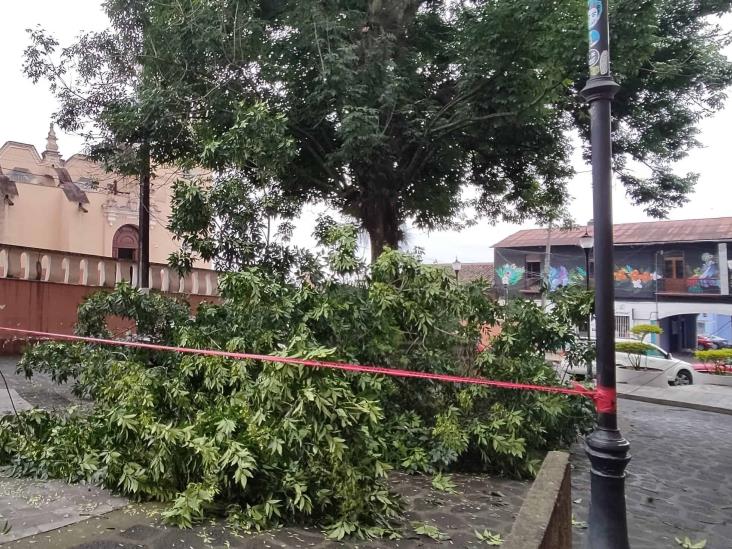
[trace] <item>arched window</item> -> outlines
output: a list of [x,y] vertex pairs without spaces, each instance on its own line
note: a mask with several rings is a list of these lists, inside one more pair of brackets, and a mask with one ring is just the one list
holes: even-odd
[[112,254],[114,258],[135,261],[137,261],[138,257],[139,234],[136,226],[132,225],[124,225],[117,230],[113,238],[113,247]]

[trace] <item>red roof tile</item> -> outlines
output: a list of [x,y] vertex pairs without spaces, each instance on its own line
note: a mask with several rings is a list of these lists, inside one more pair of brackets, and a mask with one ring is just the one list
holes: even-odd
[[[482,278],[492,283],[494,278],[494,263],[461,263],[461,268],[459,276],[460,282],[468,282]],[[435,267],[439,267],[447,270],[450,274],[454,274],[451,262],[450,264],[434,264]]]
[[[732,241],[732,217],[723,217],[719,218],[683,220],[674,220],[618,224],[614,225],[614,241],[616,245],[626,245],[673,242],[726,241]],[[493,248],[522,247],[533,247],[546,245],[547,237],[547,230],[542,228],[522,230],[515,233],[495,244]],[[578,246],[580,237],[585,233],[585,227],[569,230],[563,230],[553,229],[551,236],[551,245],[567,245]]]

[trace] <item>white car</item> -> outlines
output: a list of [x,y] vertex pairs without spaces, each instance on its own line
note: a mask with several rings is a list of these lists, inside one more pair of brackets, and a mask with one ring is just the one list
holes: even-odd
[[[637,357],[630,358],[628,353],[622,352],[615,352],[616,367],[624,367],[633,368],[638,365],[641,369],[659,370],[664,372],[669,385],[691,385],[694,381],[693,373],[694,369],[691,364],[674,358],[671,354],[655,344],[646,343],[650,347],[640,359],[639,364]],[[586,365],[571,365],[563,358],[558,367],[558,372],[561,378],[572,377],[584,377],[586,373]],[[624,339],[617,339],[615,343],[624,342],[638,342],[638,340]],[[593,361],[593,371],[596,376],[596,365]]]

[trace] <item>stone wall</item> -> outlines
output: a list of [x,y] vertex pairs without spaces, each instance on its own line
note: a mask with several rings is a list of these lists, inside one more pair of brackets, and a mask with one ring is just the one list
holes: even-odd
[[[135,262],[114,258],[0,244],[0,279],[13,279],[60,283],[70,285],[113,288],[118,282],[128,281],[133,287],[137,287],[138,267]],[[218,274],[214,270],[195,268],[183,278],[165,264],[151,263],[149,271],[150,288],[167,293],[193,295],[218,295]]]
[[[77,317],[77,309],[87,295],[105,289],[112,290],[117,282],[126,281],[133,286],[137,286],[137,265],[132,262],[110,258],[4,245],[0,245],[0,326],[55,333],[72,334]],[[195,308],[203,301],[218,301],[218,280],[215,271],[203,269],[195,269],[184,277],[179,276],[165,265],[153,264],[150,268],[150,288],[186,300]],[[0,332],[0,354],[16,354],[22,347],[24,338]],[[131,324],[120,319],[110,319],[110,328],[119,334],[130,328]]]
[[562,452],[549,452],[546,457],[539,473],[528,493],[509,535],[502,546],[503,549],[572,549],[572,520],[569,454]]

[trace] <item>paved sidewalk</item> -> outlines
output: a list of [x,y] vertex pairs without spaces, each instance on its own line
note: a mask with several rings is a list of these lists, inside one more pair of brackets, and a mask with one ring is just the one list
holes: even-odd
[[[390,477],[391,488],[402,495],[405,501],[405,539],[396,541],[384,540],[344,544],[327,541],[318,529],[290,528],[255,535],[241,536],[215,522],[187,530],[166,527],[160,519],[160,505],[130,505],[127,499],[116,497],[109,491],[82,485],[68,485],[62,482],[11,478],[0,469],[0,528],[7,519],[12,529],[8,535],[0,535],[0,543],[5,547],[43,549],[128,549],[142,547],[153,549],[183,548],[187,549],[294,547],[419,547],[439,544],[426,537],[417,535],[408,527],[412,521],[423,522],[436,527],[451,539],[441,543],[459,547],[480,547],[474,531],[487,529],[506,536],[529,488],[529,482],[509,480],[482,475],[453,475],[457,493],[449,494],[433,490],[429,476],[414,476],[398,473]],[[57,385],[44,375],[36,375],[30,380],[14,373],[18,357],[0,357],[0,370],[6,377],[17,410],[38,406],[49,408],[64,408],[74,404],[89,405],[72,394],[70,385]],[[0,378],[0,414],[13,412]]]
[[[678,387],[659,387],[618,384],[617,388],[619,398],[642,401],[671,406],[675,406],[725,414],[732,414],[732,387],[713,385],[693,385]],[[732,422],[732,418],[727,420]]]
[[[60,529],[33,536],[4,545],[14,549],[122,549],[145,548],[149,549],[304,548],[326,549],[339,547],[378,548],[411,548],[440,545],[464,548],[477,548],[483,546],[473,532],[487,529],[507,536],[530,483],[488,477],[483,475],[453,475],[452,479],[456,486],[456,494],[433,491],[430,477],[397,473],[390,476],[390,487],[404,497],[406,509],[404,538],[400,540],[381,539],[368,541],[350,540],[340,543],[326,540],[318,528],[286,528],[253,535],[240,534],[215,521],[184,530],[163,524],[160,515],[161,506],[152,504],[136,505]],[[449,538],[439,542],[415,533],[408,525],[416,521],[436,527]]]
[[[73,383],[59,384],[54,383],[47,374],[35,374],[30,380],[21,374],[16,374],[16,367],[20,357],[14,356],[0,356],[0,370],[8,384],[13,402],[18,411],[35,407],[42,407],[46,409],[63,409],[73,405],[89,406],[89,402],[80,399],[72,393]],[[2,379],[0,379],[0,415],[8,414],[13,412],[12,406]]]
[[[619,422],[621,431],[630,443],[631,460],[627,468],[626,497],[631,547],[641,549],[670,549],[679,547],[674,538],[688,536],[695,541],[707,539],[706,549],[732,549],[732,467],[732,418],[721,414],[627,400],[619,402]],[[578,521],[586,521],[589,502],[589,463],[582,447],[579,443],[573,448],[572,465],[573,512]],[[582,548],[586,530],[574,528],[574,547]]]
[[125,498],[115,497],[105,490],[92,486],[68,484],[57,480],[39,480],[24,478],[11,478],[0,475],[0,523],[7,521],[11,529],[8,534],[0,536],[0,542],[7,542],[65,526],[124,507],[130,502]]

